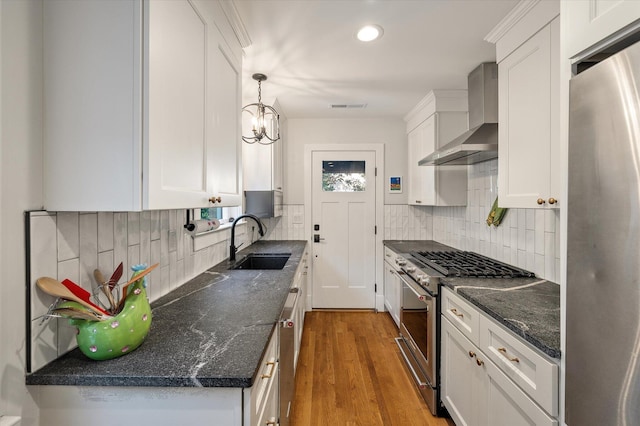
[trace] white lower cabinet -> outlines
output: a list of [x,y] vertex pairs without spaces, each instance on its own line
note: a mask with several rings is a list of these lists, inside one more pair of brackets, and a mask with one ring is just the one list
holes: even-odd
[[245,397],[245,409],[244,426],[264,426],[271,417],[278,419],[278,385],[279,381],[278,372],[278,331],[275,330],[262,359],[261,364],[252,387],[244,389]]
[[441,368],[442,384],[442,400],[457,426],[467,425],[471,426],[478,425],[494,426],[501,425],[509,426],[526,425],[558,425],[557,420],[549,416],[488,359],[482,351],[465,337],[446,319],[442,319],[442,364]]
[[294,371],[297,371],[297,364],[301,346],[304,324],[306,309],[306,303],[308,288],[308,253],[306,250],[302,258],[294,280],[293,288],[298,288],[298,295],[296,303],[293,310],[293,314],[295,326],[294,351]]
[[400,326],[400,312],[402,285],[402,281],[398,274],[400,270],[396,262],[397,253],[385,246],[384,251],[384,260],[383,264],[384,272],[384,301],[385,307],[398,327]]
[[[441,326],[441,399],[457,426],[498,426],[539,425],[550,426],[557,425],[558,399],[557,364],[546,359],[509,332],[502,329],[452,292],[445,288],[442,299],[456,304],[456,318],[463,318],[472,314],[479,317],[479,333],[469,333],[463,322],[455,323],[446,315],[444,305]],[[468,308],[463,312],[458,306]]]
[[384,262],[384,298],[385,307],[398,327],[400,324],[400,316],[401,292],[402,284],[397,272],[394,267],[387,262]]

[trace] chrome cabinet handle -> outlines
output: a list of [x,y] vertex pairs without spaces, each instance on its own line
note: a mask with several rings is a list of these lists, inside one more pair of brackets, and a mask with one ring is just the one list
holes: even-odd
[[457,309],[455,308],[451,308],[450,311],[451,312],[455,315],[461,318],[464,318],[464,315],[462,313],[458,313]]
[[265,425],[275,425],[273,426],[277,425],[277,423],[275,419],[275,418],[272,417],[272,418],[265,422]]
[[497,349],[507,360],[518,363],[520,362],[519,358],[515,357],[510,357],[507,355],[507,351],[506,348],[501,347]]

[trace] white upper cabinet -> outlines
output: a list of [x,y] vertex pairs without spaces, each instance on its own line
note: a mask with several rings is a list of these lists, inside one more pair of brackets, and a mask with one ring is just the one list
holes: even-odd
[[[520,208],[556,208],[562,205],[558,198],[560,190],[560,101],[559,32],[558,3],[550,1],[538,3],[513,25],[501,33],[496,42],[498,63],[499,119],[498,192],[501,207]],[[520,3],[527,6],[531,3]]]
[[468,128],[466,91],[432,91],[406,116],[408,139],[408,201],[410,205],[441,206],[462,206],[467,204],[467,166],[448,166],[444,167],[430,166],[419,166],[418,162],[422,159],[464,132]]
[[[272,190],[283,191],[283,174],[284,164],[283,155],[284,151],[283,147],[286,139],[286,118],[280,113],[280,139],[273,143],[268,145],[242,143],[242,154],[243,184],[245,190],[256,190],[261,191]],[[276,99],[272,105],[278,112],[282,111]],[[248,134],[250,129],[246,129],[244,134]]]
[[614,39],[624,37],[633,27],[637,28],[640,17],[640,2],[636,0],[573,0],[562,2],[562,15],[565,16],[566,30],[563,36],[566,52],[569,58],[577,58],[589,55],[610,42],[610,38]]
[[235,37],[225,36],[232,33],[219,2],[179,0],[175,1],[123,0],[112,2],[85,2],[58,0],[44,3],[45,23],[45,207],[52,211],[133,211],[147,209],[168,209],[210,206],[209,197],[221,197],[220,205],[237,205],[241,204],[239,167],[241,46]]

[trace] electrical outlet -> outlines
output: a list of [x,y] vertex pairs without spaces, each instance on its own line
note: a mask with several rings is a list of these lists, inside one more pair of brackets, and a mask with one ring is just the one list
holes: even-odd
[[173,230],[169,230],[168,236],[169,248],[169,252],[177,251],[177,231]]

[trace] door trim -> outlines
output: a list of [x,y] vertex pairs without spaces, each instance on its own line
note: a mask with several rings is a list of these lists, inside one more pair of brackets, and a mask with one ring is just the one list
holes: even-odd
[[[313,152],[334,151],[354,152],[361,151],[375,151],[375,165],[377,172],[375,179],[376,186],[375,195],[375,224],[377,231],[375,238],[375,281],[377,288],[375,299],[375,310],[384,311],[383,262],[382,243],[384,234],[383,223],[384,187],[384,144],[306,144],[304,148],[304,205],[306,222],[305,239],[312,245],[312,225],[311,221],[312,215],[312,158]],[[308,296],[307,306],[313,306],[311,298],[313,292],[309,291]],[[311,269],[307,276],[312,278],[308,288],[312,288],[313,271]],[[309,262],[312,269],[314,262]]]

